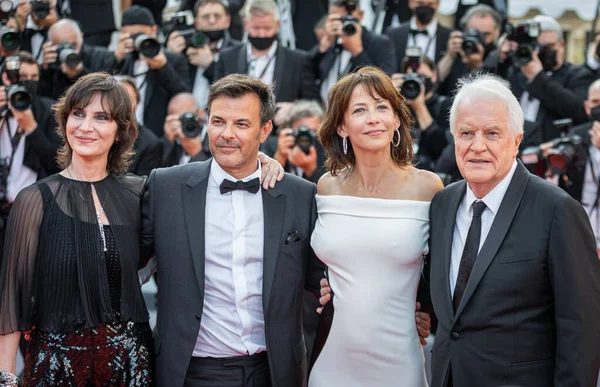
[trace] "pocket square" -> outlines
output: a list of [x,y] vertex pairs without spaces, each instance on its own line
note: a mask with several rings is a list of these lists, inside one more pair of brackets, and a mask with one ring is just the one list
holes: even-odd
[[285,240],[285,243],[286,245],[294,243],[300,241],[300,236],[298,231],[296,230],[292,231],[289,231],[287,236]]

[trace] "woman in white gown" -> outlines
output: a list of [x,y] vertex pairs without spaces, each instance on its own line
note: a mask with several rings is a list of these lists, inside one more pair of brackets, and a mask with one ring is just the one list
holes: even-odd
[[311,241],[315,253],[328,267],[335,311],[329,336],[309,376],[309,387],[328,387],[399,386],[418,387],[427,386],[422,349],[417,335],[414,315],[416,296],[424,255],[428,253],[427,243],[429,232],[429,205],[432,197],[444,186],[435,174],[412,167],[413,152],[410,131],[410,113],[388,76],[376,68],[366,67],[341,79],[329,93],[328,109],[318,136],[328,155],[327,165],[329,172],[319,180],[317,200],[318,218]]

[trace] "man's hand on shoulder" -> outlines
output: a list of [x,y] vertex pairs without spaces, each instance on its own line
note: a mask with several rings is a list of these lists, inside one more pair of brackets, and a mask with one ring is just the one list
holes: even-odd
[[261,176],[263,187],[265,190],[269,188],[274,188],[277,181],[281,181],[283,179],[285,172],[283,168],[280,163],[276,160],[269,157],[265,154],[261,152],[258,153],[258,158],[261,164],[262,171]]

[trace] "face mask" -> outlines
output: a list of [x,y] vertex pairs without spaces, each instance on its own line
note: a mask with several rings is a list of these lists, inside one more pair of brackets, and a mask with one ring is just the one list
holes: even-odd
[[39,81],[35,80],[24,80],[21,82],[23,86],[31,95],[35,97],[37,94],[38,89]]
[[538,56],[542,64],[544,72],[545,71],[553,71],[553,70],[557,65],[557,51],[555,50],[550,50],[544,49],[539,51]]
[[415,15],[418,21],[423,24],[428,24],[432,19],[435,12],[435,11],[432,7],[423,5],[422,6],[418,6],[415,10]]
[[269,37],[254,37],[250,36],[249,35],[248,40],[252,46],[256,49],[260,51],[263,51],[269,48],[277,38],[277,34],[273,36]]
[[225,31],[223,28],[222,30],[204,31],[202,31],[208,38],[210,42],[216,42],[224,38],[225,38]]
[[595,107],[591,110],[591,112],[590,117],[591,121],[599,121],[600,123],[600,105]]

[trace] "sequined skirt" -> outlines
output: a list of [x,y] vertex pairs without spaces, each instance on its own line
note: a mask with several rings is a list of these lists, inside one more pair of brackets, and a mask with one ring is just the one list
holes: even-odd
[[31,338],[27,352],[23,377],[23,386],[131,386],[150,386],[153,357],[153,349],[152,333],[148,323],[123,322],[123,323],[104,324],[96,328],[79,330],[65,333],[51,333],[34,330],[31,334]]

